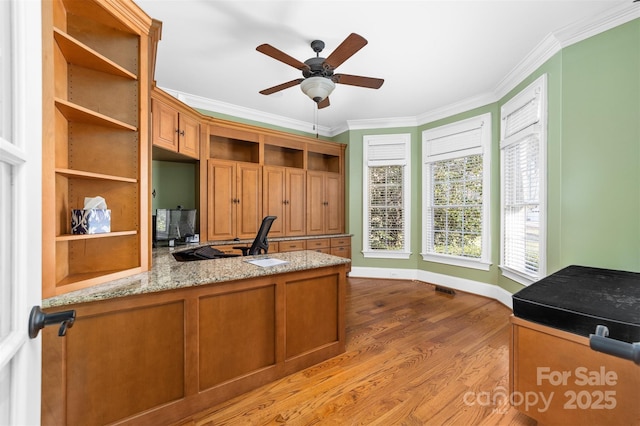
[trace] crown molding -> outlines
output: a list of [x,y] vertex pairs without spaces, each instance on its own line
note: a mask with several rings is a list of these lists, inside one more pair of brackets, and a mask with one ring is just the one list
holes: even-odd
[[584,20],[570,25],[555,32],[556,37],[561,43],[563,48],[571,45],[603,32],[631,21],[640,17],[640,4],[631,2],[631,0],[627,0],[613,7],[608,7],[589,20]]
[[348,130],[360,130],[376,128],[387,128],[410,127],[416,127],[417,125],[416,117],[390,117],[388,118],[371,119],[351,120],[347,120],[347,124]]
[[[203,97],[163,87],[159,87],[164,91],[193,108],[205,110],[210,112],[229,115],[235,117],[259,122],[312,134],[314,133],[314,124],[299,120],[295,120],[290,118],[232,104]],[[319,135],[330,137],[333,135],[329,127],[317,125],[316,128]]]
[[[628,0],[613,7],[608,7],[597,15],[565,27],[548,35],[497,84],[493,91],[475,96],[411,117],[394,117],[360,120],[347,120],[337,127],[317,126],[317,134],[327,137],[332,137],[350,130],[381,129],[385,128],[414,127],[426,124],[496,102],[505,96],[553,56],[564,48],[640,17],[640,4]],[[314,124],[260,111],[166,88],[161,89],[192,107],[254,121],[308,133],[313,133]]]
[[418,125],[422,125],[455,115],[459,113],[464,112],[496,102],[498,99],[493,92],[489,92],[457,102],[422,114],[417,117],[417,121]]

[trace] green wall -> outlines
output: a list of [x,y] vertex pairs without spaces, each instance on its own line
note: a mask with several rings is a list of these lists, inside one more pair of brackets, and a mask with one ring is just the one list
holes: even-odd
[[194,163],[184,163],[164,161],[152,161],[152,189],[156,194],[152,198],[152,215],[157,208],[175,208],[179,205],[186,209],[197,209],[196,197],[197,189],[196,169],[197,165]]
[[[555,55],[496,103],[413,128],[348,131],[348,229],[353,235],[353,266],[418,269],[498,285],[510,292],[518,291],[523,286],[502,276],[498,267],[500,258],[499,115],[500,107],[542,74],[547,74],[548,94],[547,178],[547,274],[552,273],[570,264],[578,264],[640,272],[640,20],[635,20],[566,48]],[[488,272],[422,261],[419,254],[421,247],[421,132],[425,130],[481,114],[492,112],[493,130],[491,205],[491,259],[493,264]],[[409,260],[365,259],[360,252],[362,248],[362,137],[366,134],[384,134],[389,133],[412,133],[412,183],[411,250],[413,254]]]
[[560,264],[581,264],[608,268],[640,271],[640,20],[635,20],[565,49],[563,59],[562,156],[561,180],[557,181],[561,194]]

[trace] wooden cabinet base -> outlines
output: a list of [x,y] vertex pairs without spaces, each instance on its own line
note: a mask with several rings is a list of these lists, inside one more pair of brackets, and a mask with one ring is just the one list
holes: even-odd
[[215,284],[65,307],[57,310],[76,309],[77,320],[64,338],[58,337],[54,326],[43,330],[42,424],[156,424],[173,422],[218,403],[344,352],[345,348],[345,265],[339,265],[258,278]]
[[509,402],[521,412],[545,425],[633,425],[640,424],[640,405],[637,400],[640,388],[640,367],[631,361],[594,351],[590,348],[588,338],[537,324],[515,317],[511,317],[512,328]]

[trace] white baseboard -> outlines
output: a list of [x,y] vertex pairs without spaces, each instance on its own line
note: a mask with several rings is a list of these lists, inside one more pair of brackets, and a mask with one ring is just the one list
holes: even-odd
[[427,271],[408,269],[376,268],[365,267],[352,267],[349,277],[358,278],[402,279],[421,281],[491,298],[501,303],[511,309],[513,309],[512,300],[512,294],[499,286],[475,281]]

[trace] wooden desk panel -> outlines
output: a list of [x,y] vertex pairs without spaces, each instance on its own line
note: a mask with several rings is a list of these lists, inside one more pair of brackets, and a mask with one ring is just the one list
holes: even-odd
[[588,338],[541,325],[511,316],[512,330],[510,368],[510,401],[518,410],[545,425],[633,425],[640,425],[640,406],[639,402],[640,382],[640,367],[631,361],[594,351],[590,348]]
[[345,350],[345,321],[346,275],[344,264],[253,278],[170,290],[47,309],[51,312],[76,309],[76,322],[64,338],[57,337],[57,328],[51,326],[43,331],[42,424],[165,424],[183,418],[281,377],[337,355]]

